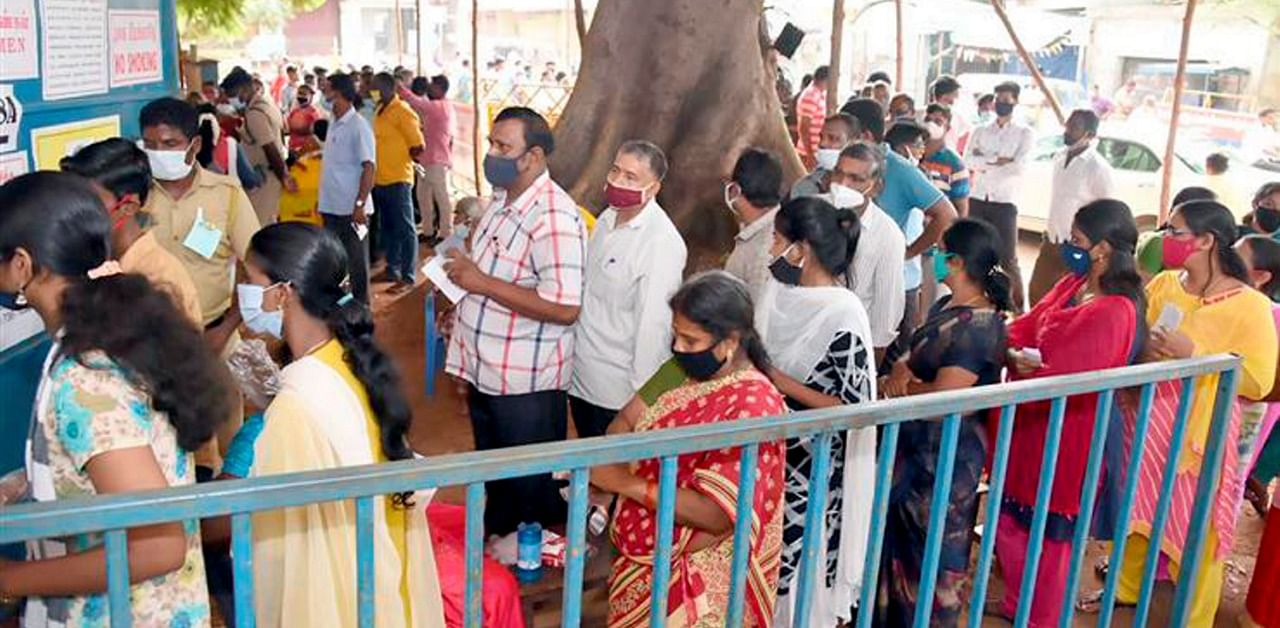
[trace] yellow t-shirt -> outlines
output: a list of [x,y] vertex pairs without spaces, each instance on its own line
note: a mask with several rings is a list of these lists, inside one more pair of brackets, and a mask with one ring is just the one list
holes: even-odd
[[298,185],[298,192],[283,191],[280,202],[280,222],[298,222],[320,226],[323,222],[318,211],[318,202],[321,177],[322,159],[320,154],[315,153],[299,158],[289,170]]
[[425,146],[418,116],[409,105],[396,96],[387,104],[376,111],[373,123],[376,157],[375,185],[381,186],[399,183],[413,183],[414,179],[413,161],[409,151],[412,148]]

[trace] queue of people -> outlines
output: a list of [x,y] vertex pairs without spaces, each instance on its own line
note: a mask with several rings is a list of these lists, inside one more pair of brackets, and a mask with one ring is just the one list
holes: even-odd
[[[1279,466],[1275,433],[1280,257],[1277,187],[1258,191],[1247,230],[1213,195],[1183,194],[1158,236],[1159,268],[1143,275],[1143,242],[1129,206],[1106,196],[1108,169],[1093,153],[1097,115],[1073,112],[1055,170],[1051,230],[1033,275],[1049,287],[1025,302],[1015,265],[1017,208],[1009,202],[1027,146],[1013,115],[1017,88],[998,87],[993,120],[968,132],[963,152],[946,139],[957,126],[946,103],[956,90],[940,81],[921,124],[909,95],[890,96],[886,80],[828,117],[812,93],[799,114],[812,174],[787,190],[780,156],[758,147],[742,151],[723,186],[724,207],[740,226],[724,268],[684,277],[688,251],[658,199],[670,166],[661,146],[637,138],[618,145],[603,185],[607,205],[592,228],[547,168],[556,143],[546,118],[526,107],[506,108],[494,118],[483,173],[495,192],[486,205],[452,202],[439,188],[451,116],[442,105],[448,82],[385,74],[325,77],[326,118],[313,120],[299,148],[323,143],[315,224],[277,223],[266,198],[298,186],[281,126],[316,115],[305,83],[289,93],[295,110],[286,117],[247,73],[233,71],[221,85],[228,104],[242,113],[240,143],[221,145],[222,124],[184,101],[162,98],[142,108],[140,143],[116,138],[83,147],[54,171],[20,176],[0,187],[0,305],[35,309],[56,340],[42,372],[29,443],[32,498],[44,501],[412,459],[410,406],[393,362],[376,340],[368,292],[370,245],[382,244],[393,281],[412,286],[417,268],[414,198],[436,235],[451,234],[445,273],[466,294],[443,315],[447,373],[461,382],[477,451],[566,440],[570,419],[581,438],[700,425],[1221,353],[1240,355],[1242,367],[1222,472],[1192,598],[1191,626],[1212,626],[1247,484],[1251,502],[1269,518],[1247,611],[1256,626],[1278,625],[1272,574],[1280,572],[1280,510],[1262,501]],[[852,621],[859,601],[879,456],[876,429],[862,427],[830,436],[762,443],[757,451],[745,590],[746,625],[830,627]],[[1212,376],[1196,383],[1185,441],[1170,442],[1181,393],[1176,383],[1156,387],[1132,513],[1114,510],[1138,422],[1136,396],[1118,392],[1110,415],[1098,416],[1096,395],[1068,399],[1031,613],[1035,627],[1059,623],[1095,421],[1106,420],[1105,472],[1092,536],[1127,544],[1117,571],[1119,604],[1136,603],[1166,461],[1180,455],[1158,575],[1177,579],[1218,384]],[[971,414],[902,424],[893,463],[875,608],[876,626],[914,625],[932,511],[945,510],[931,623],[957,626],[965,614],[973,536],[999,415]],[[260,626],[356,625],[354,509],[350,503],[323,503],[253,514],[254,616]],[[675,523],[667,624],[717,626],[726,623],[743,450],[730,448],[682,456],[676,472]],[[131,606],[141,626],[174,621],[199,626],[234,613],[225,519],[144,527],[130,531]],[[462,621],[445,572],[462,567],[437,557],[422,493],[376,497],[372,528],[379,626],[443,626]],[[592,490],[610,504],[609,625],[650,625],[661,464],[647,460],[591,469]],[[34,543],[28,561],[0,563],[0,597],[26,597],[28,625],[86,625],[106,616],[103,539],[90,536]],[[1008,619],[1018,607],[1051,408],[1047,401],[1017,407],[1000,519],[987,523],[1006,588],[984,611]],[[486,535],[510,536],[524,523],[563,524],[568,508],[552,475],[487,482]],[[262,407],[249,407],[228,365],[247,348],[241,332],[283,349],[277,387]],[[795,615],[805,532],[820,539],[809,616]],[[240,162],[238,144],[266,190],[249,195],[235,174],[214,169]],[[936,504],[934,483],[942,466],[952,466],[952,489]],[[939,458],[947,430],[959,429],[953,461]],[[1092,611],[1101,596],[1087,591],[1079,605]],[[828,476],[811,476],[821,454]],[[813,507],[820,528],[805,530]]]

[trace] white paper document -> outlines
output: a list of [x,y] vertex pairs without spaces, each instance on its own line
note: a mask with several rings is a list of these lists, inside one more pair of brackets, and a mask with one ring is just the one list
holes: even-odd
[[432,284],[444,294],[451,302],[456,303],[469,293],[448,278],[444,265],[446,261],[442,256],[433,256],[427,260],[422,269],[424,274]]

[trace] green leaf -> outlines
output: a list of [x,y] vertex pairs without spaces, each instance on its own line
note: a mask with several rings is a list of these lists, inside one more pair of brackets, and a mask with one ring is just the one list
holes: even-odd
[[316,10],[322,6],[325,0],[289,0],[282,2],[275,0],[177,0],[179,22],[184,38],[234,41],[253,36],[259,32],[279,29],[295,14]]

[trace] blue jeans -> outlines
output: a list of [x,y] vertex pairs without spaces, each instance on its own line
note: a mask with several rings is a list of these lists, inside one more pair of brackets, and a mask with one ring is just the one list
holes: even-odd
[[372,191],[372,199],[374,204],[386,257],[388,275],[395,281],[410,283],[415,279],[418,254],[418,244],[413,217],[412,185],[408,183],[397,183],[383,186],[375,186]]

